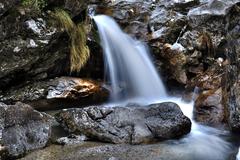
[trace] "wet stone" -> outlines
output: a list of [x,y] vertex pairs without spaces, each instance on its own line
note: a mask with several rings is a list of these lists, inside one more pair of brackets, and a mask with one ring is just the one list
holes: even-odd
[[[17,157],[22,156],[28,152],[33,150],[42,148],[46,146],[48,142],[51,135],[51,125],[53,118],[45,113],[41,113],[33,109],[28,105],[19,102],[14,105],[7,105],[3,103],[0,103],[0,116],[1,114],[0,123],[0,133],[1,137],[0,138],[1,150],[6,150],[6,152],[1,154],[0,156],[5,158],[10,157]],[[5,154],[7,151],[7,155]]]
[[168,102],[170,103],[166,103],[154,104],[147,106],[132,105],[124,107],[115,107],[93,106],[85,108],[76,108],[64,110],[56,114],[56,119],[68,132],[78,134],[82,134],[86,135],[89,139],[96,139],[100,141],[106,142],[117,143],[125,143],[136,144],[145,143],[158,140],[169,139],[179,137],[190,132],[191,127],[191,123],[189,119],[184,115],[178,105]]

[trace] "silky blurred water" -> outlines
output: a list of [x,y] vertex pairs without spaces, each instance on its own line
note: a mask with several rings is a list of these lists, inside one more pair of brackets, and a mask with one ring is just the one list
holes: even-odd
[[112,92],[111,97],[111,101],[120,101],[131,98],[142,98],[144,99],[153,98],[157,99],[166,97],[166,93],[165,88],[150,58],[147,47],[142,42],[135,40],[123,32],[117,24],[113,19],[107,16],[103,15],[93,17],[98,27],[99,33],[101,40],[101,44],[104,51],[105,61],[105,69],[106,77],[108,78],[111,85]]
[[193,114],[194,102],[185,102],[180,98],[168,96],[163,83],[154,66],[148,51],[147,46],[124,33],[113,19],[104,15],[99,15],[93,17],[98,27],[102,47],[104,51],[105,59],[105,73],[112,90],[109,106],[113,106],[124,105],[128,103],[137,103],[146,105],[149,104],[164,102],[174,102],[178,104],[185,115],[191,119],[192,125],[191,132],[183,138],[176,140],[171,140],[163,142],[172,147],[176,153],[177,150],[180,155],[186,155],[185,159],[202,160],[226,160],[236,151],[236,146],[232,145],[228,140],[231,135],[231,133],[222,129],[218,129],[196,123],[193,118]]

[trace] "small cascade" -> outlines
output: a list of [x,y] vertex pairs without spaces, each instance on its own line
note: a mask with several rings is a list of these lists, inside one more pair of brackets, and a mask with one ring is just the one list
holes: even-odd
[[99,15],[93,17],[98,27],[101,40],[101,44],[104,51],[106,76],[108,77],[111,85],[112,91],[111,100],[115,102],[125,100],[131,99],[142,100],[158,99],[165,98],[167,95],[163,84],[150,58],[148,49],[142,42],[135,40],[123,32],[115,21],[111,18],[107,16],[103,15]]

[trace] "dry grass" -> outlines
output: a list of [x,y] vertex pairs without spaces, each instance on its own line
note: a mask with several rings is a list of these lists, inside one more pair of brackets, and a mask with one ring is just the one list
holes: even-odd
[[64,11],[60,9],[56,9],[53,15],[60,25],[60,27],[64,29],[67,33],[69,36],[71,41],[70,48],[70,58],[71,68],[70,66],[71,72],[74,71],[75,71],[79,72],[81,69],[87,62],[90,56],[90,52],[88,47],[86,43],[87,43],[87,40],[86,31],[84,27],[84,24],[80,24],[76,25],[71,19],[69,15]]

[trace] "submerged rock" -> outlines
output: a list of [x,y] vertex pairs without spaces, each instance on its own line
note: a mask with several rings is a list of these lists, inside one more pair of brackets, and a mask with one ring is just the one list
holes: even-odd
[[[3,148],[7,151],[7,157],[18,157],[23,155],[27,152],[37,149],[45,147],[51,135],[51,125],[52,117],[44,113],[41,113],[34,110],[28,105],[19,102],[14,105],[6,105],[0,102],[0,116],[1,114],[0,123],[0,137],[1,153]],[[6,157],[6,154],[1,154],[1,159]]]
[[189,119],[185,116],[183,114],[180,108],[174,103],[167,102],[167,103],[154,104],[147,106],[139,106],[135,104],[131,104],[124,107],[120,107],[94,106],[80,109],[79,108],[64,110],[57,114],[56,117],[57,121],[68,131],[71,133],[80,133],[86,135],[87,137],[101,141],[115,143],[129,143],[134,144],[145,143],[153,141],[157,139],[163,140],[164,139],[176,138],[185,134],[189,133],[191,128],[191,123]]

